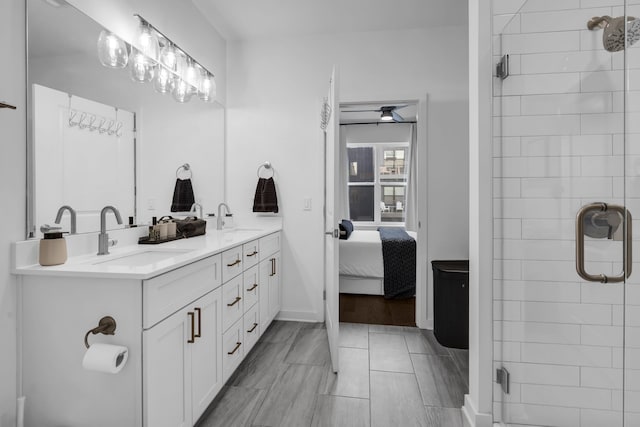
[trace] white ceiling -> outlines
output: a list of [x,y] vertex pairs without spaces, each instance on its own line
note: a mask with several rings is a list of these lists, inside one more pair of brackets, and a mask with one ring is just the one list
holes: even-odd
[[192,0],[223,37],[229,40],[243,40],[287,36],[298,36],[315,34],[395,30],[457,25],[463,25],[467,20],[467,0],[290,0]]

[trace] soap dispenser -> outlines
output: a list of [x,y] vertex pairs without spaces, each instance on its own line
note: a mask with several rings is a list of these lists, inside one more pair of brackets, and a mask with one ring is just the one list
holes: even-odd
[[67,259],[67,249],[66,242],[61,232],[57,231],[58,232],[48,232],[44,233],[44,238],[40,240],[39,249],[39,263],[43,266],[51,266],[65,263]]

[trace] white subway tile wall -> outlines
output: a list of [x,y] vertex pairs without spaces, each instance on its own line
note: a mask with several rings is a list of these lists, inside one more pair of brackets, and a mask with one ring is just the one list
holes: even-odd
[[[496,64],[503,55],[510,55],[510,75],[506,80],[494,79],[493,133],[494,251],[494,368],[505,367],[511,373],[511,392],[506,396],[497,384],[494,388],[494,419],[508,426],[605,427],[640,426],[640,248],[635,244],[640,238],[640,42],[625,52],[609,53],[602,46],[602,31],[589,31],[585,25],[593,16],[625,14],[640,17],[640,0],[493,0],[493,56]],[[575,270],[575,215],[582,205],[598,201],[626,205],[634,215],[633,273],[626,284],[604,284],[581,281]],[[591,273],[622,274],[622,241],[587,239],[585,251],[586,269]]]

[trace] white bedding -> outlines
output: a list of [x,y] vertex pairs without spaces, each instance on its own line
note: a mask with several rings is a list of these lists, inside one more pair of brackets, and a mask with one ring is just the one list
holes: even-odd
[[[384,278],[384,273],[382,253],[382,245],[379,232],[376,230],[354,230],[348,240],[339,240],[339,275],[375,278]],[[415,239],[417,238],[417,233],[408,231],[408,234]]]

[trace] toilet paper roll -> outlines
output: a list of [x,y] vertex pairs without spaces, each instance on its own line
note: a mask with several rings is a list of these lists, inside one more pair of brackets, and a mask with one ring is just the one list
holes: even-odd
[[82,365],[84,369],[113,374],[120,372],[126,363],[128,356],[128,351],[127,347],[101,343],[93,343],[86,352],[83,359]]

